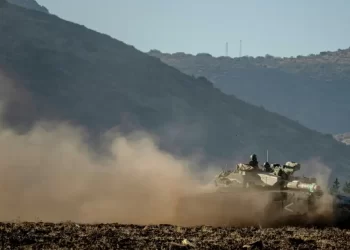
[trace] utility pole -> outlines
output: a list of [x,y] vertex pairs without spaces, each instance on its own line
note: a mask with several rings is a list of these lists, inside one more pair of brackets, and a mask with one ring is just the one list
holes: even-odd
[[267,155],[266,160],[268,163],[269,159],[269,156],[268,151],[267,149]]
[[240,46],[239,57],[243,56],[242,55],[242,40],[240,40]]

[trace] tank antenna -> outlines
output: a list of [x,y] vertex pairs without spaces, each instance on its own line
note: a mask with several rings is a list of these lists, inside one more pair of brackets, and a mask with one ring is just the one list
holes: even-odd
[[267,162],[269,162],[268,155],[268,149],[267,152]]

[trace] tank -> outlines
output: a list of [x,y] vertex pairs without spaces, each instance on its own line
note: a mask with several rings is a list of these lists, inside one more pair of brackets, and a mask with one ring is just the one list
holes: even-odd
[[[294,176],[294,172],[301,170],[301,164],[293,161],[289,161],[284,164],[273,164],[265,163],[263,167],[255,167],[242,163],[237,164],[234,169],[221,171],[213,180],[213,188],[209,191],[190,195],[181,199],[178,204],[177,215],[178,222],[190,225],[197,225],[210,224],[215,226],[232,225],[245,225],[250,224],[269,225],[290,219],[299,218],[298,222],[315,217],[320,207],[324,192],[318,184],[316,178]],[[350,203],[350,199],[346,200],[343,196],[339,196],[334,202],[334,208],[338,209],[342,206],[341,211],[345,211]]]
[[247,164],[239,163],[234,170],[228,171],[224,171],[215,177],[214,181],[217,192],[248,192],[258,194],[266,199],[264,211],[268,214],[261,215],[269,219],[288,216],[306,216],[310,215],[316,211],[318,201],[323,197],[323,192],[321,188],[317,183],[316,178],[300,177],[293,176],[295,172],[300,170],[301,166],[300,163],[289,161],[282,165],[278,164],[271,164],[265,163],[265,168],[253,167]]

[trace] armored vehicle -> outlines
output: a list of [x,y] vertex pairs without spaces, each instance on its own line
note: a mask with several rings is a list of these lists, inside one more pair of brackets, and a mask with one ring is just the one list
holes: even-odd
[[[321,204],[324,193],[318,184],[316,178],[298,177],[293,174],[301,168],[300,163],[289,161],[284,164],[270,164],[267,162],[261,167],[254,165],[240,163],[236,165],[235,169],[221,171],[214,179],[214,187],[210,192],[198,193],[191,196],[185,197],[179,201],[177,214],[179,221],[192,225],[197,224],[209,224],[222,226],[223,224],[240,225],[255,223],[264,224],[271,224],[297,217],[302,220],[315,217]],[[337,207],[340,203],[344,205],[344,197],[340,197],[334,204]],[[329,212],[334,211],[329,208]]]
[[301,177],[293,176],[301,167],[300,163],[289,161],[282,165],[265,163],[263,168],[257,167],[253,167],[247,164],[239,163],[234,170],[224,171],[217,176],[214,181],[217,192],[238,192],[242,193],[247,192],[259,194],[264,197],[266,206],[262,209],[267,213],[261,215],[271,220],[273,218],[280,218],[284,216],[294,216],[311,215],[316,212],[319,202],[323,195],[323,192],[317,182],[316,178]]

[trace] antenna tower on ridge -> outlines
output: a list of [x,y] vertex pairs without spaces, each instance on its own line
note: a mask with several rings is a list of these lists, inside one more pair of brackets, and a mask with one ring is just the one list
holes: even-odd
[[225,54],[227,58],[228,54],[228,42],[226,42],[226,54]]
[[240,46],[239,57],[243,56],[242,55],[242,40],[240,40]]

